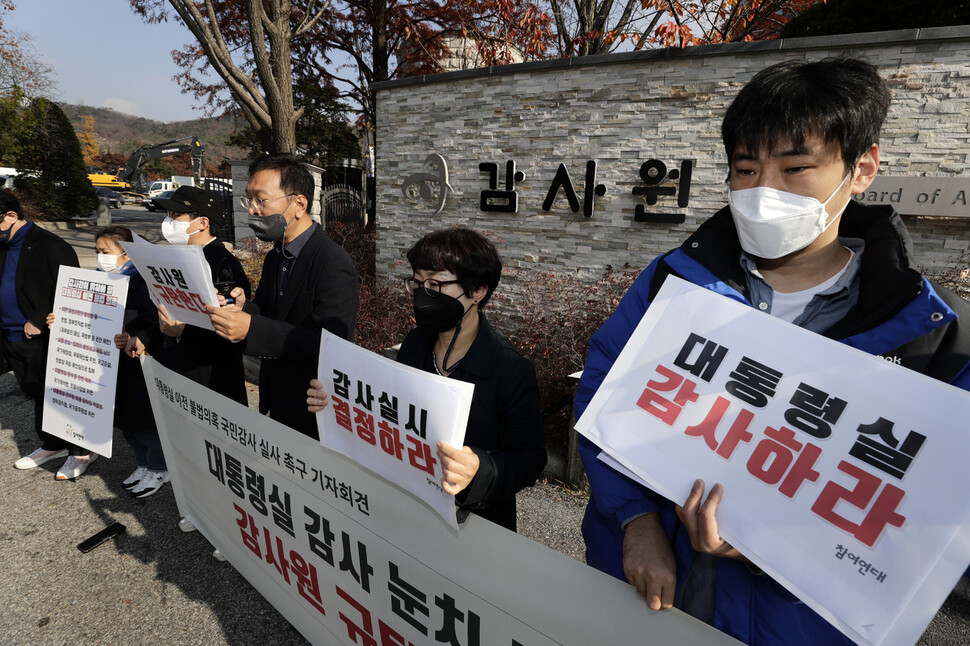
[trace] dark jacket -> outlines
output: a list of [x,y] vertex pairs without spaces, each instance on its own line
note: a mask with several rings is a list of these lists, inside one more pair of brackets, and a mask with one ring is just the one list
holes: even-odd
[[[219,336],[213,331],[186,324],[181,337],[173,345],[170,362],[173,369],[197,383],[244,405],[248,405],[242,357],[244,344],[231,342]],[[211,270],[213,281],[220,293],[226,295],[235,286],[242,288],[248,301],[251,294],[250,282],[239,260],[216,238],[203,247],[203,255]]]
[[[48,335],[46,317],[52,312],[57,276],[61,265],[79,267],[77,255],[72,247],[58,236],[34,224],[26,234],[18,262],[15,279],[15,287],[19,306],[26,318],[44,333],[43,343],[47,343]],[[6,372],[7,366],[2,354],[2,344],[0,344],[0,372]],[[0,268],[6,257],[7,246],[0,246]],[[38,367],[42,372],[45,366]]]
[[321,333],[325,329],[347,340],[352,340],[358,308],[359,286],[356,271],[348,254],[325,234],[321,227],[317,227],[297,257],[282,295],[277,294],[277,278],[281,254],[278,247],[268,253],[264,262],[260,282],[252,301],[247,301],[244,310],[252,315],[249,332],[245,341],[244,353],[262,359],[259,379],[260,411],[269,414],[271,418],[310,437],[318,438],[315,416],[307,411],[306,392],[310,380],[316,377]]
[[[511,530],[516,531],[515,493],[525,487],[533,485],[547,461],[542,429],[538,386],[532,362],[518,354],[506,338],[494,332],[484,315],[480,315],[480,329],[469,350],[451,374],[451,378],[473,384],[474,390],[464,441],[479,456],[480,469],[467,488],[456,496],[461,521],[470,511]],[[404,339],[397,357],[397,362],[429,372],[435,372],[432,354],[435,337],[415,329]]]
[[[904,366],[970,391],[970,304],[921,277],[913,259],[912,245],[901,219],[888,207],[865,207],[852,201],[842,217],[838,234],[866,241],[857,278],[861,281],[858,301],[843,318],[825,331],[823,335],[874,355],[891,355]],[[743,562],[695,554],[670,502],[598,461],[599,449],[581,435],[580,450],[593,493],[582,525],[589,564],[624,581],[621,522],[639,513],[658,512],[674,548],[677,564],[677,595],[674,603],[680,608],[687,575],[700,567],[710,576],[702,590],[712,598],[703,604],[710,612],[701,618],[747,644],[849,644],[853,643],[769,576],[753,573]],[[681,247],[655,260],[639,277],[608,321],[594,334],[576,398],[576,414],[580,417],[668,274],[673,275],[748,305],[746,278],[739,261],[741,249],[730,212],[726,207],[704,223]]]
[[[139,359],[127,356],[123,350],[117,350],[115,355],[119,363],[114,415],[114,425],[126,431],[134,432],[157,429],[152,410],[150,400]],[[129,279],[124,317],[124,329],[130,336],[137,337],[144,345],[148,354],[157,356],[162,348],[162,335],[159,328],[157,309],[150,296],[148,288],[143,278],[137,273],[129,274]]]

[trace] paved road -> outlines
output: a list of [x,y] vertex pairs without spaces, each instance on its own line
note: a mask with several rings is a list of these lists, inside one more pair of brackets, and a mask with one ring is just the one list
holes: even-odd
[[[55,232],[73,246],[78,254],[81,267],[92,269],[96,269],[95,235],[102,228],[90,223],[45,223],[44,226]],[[161,234],[160,225],[165,216],[159,212],[149,212],[141,206],[112,211],[112,224],[118,224],[128,227],[150,242],[156,243],[164,240]]]
[[[10,467],[17,457],[35,449],[31,406],[18,389],[11,373],[0,375],[0,492],[4,501],[4,519],[0,526],[0,638],[2,646],[59,644],[110,645],[162,644],[189,645],[306,644],[305,640],[229,565],[212,559],[211,548],[199,533],[184,534],[177,529],[177,512],[170,486],[143,502],[132,499],[119,484],[134,468],[134,459],[119,432],[115,437],[113,458],[95,461],[88,473],[74,482],[55,482],[56,461],[25,473]],[[553,484],[543,483],[519,494],[519,530],[523,535],[581,561],[583,552],[579,528],[586,497]],[[952,594],[919,643],[928,646],[970,645],[970,594]],[[137,208],[113,212],[115,223],[130,226],[148,240],[159,241],[162,215]],[[57,231],[77,249],[83,267],[94,267],[94,227]],[[128,532],[87,554],[81,554],[74,545],[115,520],[125,524]]]

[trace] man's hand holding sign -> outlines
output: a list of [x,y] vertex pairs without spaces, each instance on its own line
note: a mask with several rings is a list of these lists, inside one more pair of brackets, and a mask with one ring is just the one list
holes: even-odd
[[[960,465],[960,457],[970,451],[970,439],[947,422],[970,415],[970,397],[966,393],[782,322],[674,278],[669,277],[577,426],[619,470],[667,498],[694,552],[732,560],[750,560],[830,621],[862,643],[893,643],[917,637],[963,571],[947,564],[970,562],[970,504],[960,492],[970,487],[970,476]],[[624,527],[623,572],[652,609],[672,605],[676,572],[659,512],[636,517]],[[751,405],[753,391],[738,388],[743,370],[724,370],[769,356],[778,376],[767,395]],[[807,383],[839,395],[839,413],[823,428],[805,414]],[[877,449],[873,437],[890,443],[895,434],[899,451]],[[708,495],[699,474],[716,483]],[[931,597],[936,605],[928,615],[923,605]],[[915,398],[923,404],[917,411],[907,403]],[[907,604],[917,594],[921,604]]]
[[[479,463],[478,457],[470,447],[464,446],[459,449],[449,445],[443,441],[438,441],[436,445],[437,457],[441,465],[443,474],[440,481],[442,489],[450,495],[455,496],[467,487],[478,471]],[[318,413],[324,410],[330,403],[323,383],[317,379],[312,379],[307,394],[308,410],[313,413]]]
[[[593,492],[583,525],[588,564],[634,584],[651,608],[673,605],[750,644],[783,641],[788,645],[913,643],[970,561],[970,548],[964,548],[968,512],[966,466],[959,460],[970,448],[962,433],[951,431],[953,420],[966,418],[970,371],[970,304],[920,275],[906,227],[890,206],[864,207],[851,198],[869,188],[880,167],[879,135],[892,98],[887,83],[869,62],[844,58],[776,63],[755,75],[735,97],[720,124],[730,182],[727,205],[702,223],[681,246],[657,258],[636,281],[608,321],[593,335],[574,405],[581,430],[580,451]],[[706,498],[700,478],[716,485]],[[759,567],[738,561],[741,554]]]
[[237,287],[229,293],[234,302],[229,304],[223,295],[218,295],[218,307],[210,305],[206,308],[213,327],[220,336],[228,340],[236,342],[244,340],[249,334],[251,315],[243,311],[246,300],[244,291]]

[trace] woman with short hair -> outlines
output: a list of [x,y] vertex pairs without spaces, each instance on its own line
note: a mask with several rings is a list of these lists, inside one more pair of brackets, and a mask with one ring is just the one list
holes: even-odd
[[[515,493],[536,481],[546,462],[537,380],[532,362],[518,353],[507,339],[494,331],[482,311],[498,284],[503,268],[496,247],[483,236],[470,229],[458,227],[435,231],[424,236],[406,253],[413,273],[403,279],[408,292],[413,298],[413,309],[417,327],[403,340],[397,359],[399,363],[475,385],[465,436],[465,445],[458,449],[439,441],[437,451],[444,475],[441,485],[446,492],[455,496],[460,522],[473,512],[515,532],[516,526]],[[317,412],[327,405],[327,397],[319,380],[313,380],[308,395],[309,411]]]

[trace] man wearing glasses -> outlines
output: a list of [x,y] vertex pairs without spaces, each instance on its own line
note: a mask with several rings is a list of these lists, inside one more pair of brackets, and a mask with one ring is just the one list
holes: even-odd
[[310,437],[318,438],[315,416],[307,411],[304,392],[307,384],[316,374],[321,328],[352,341],[358,308],[359,284],[354,266],[348,254],[325,234],[321,226],[310,218],[309,208],[314,192],[314,181],[301,160],[294,155],[269,155],[256,160],[250,166],[250,178],[243,203],[250,213],[250,225],[257,238],[275,244],[265,257],[260,280],[253,299],[247,302],[242,289],[233,289],[230,294],[236,303],[208,308],[216,333],[227,339],[244,343],[244,353],[262,359],[259,378],[260,412]]

